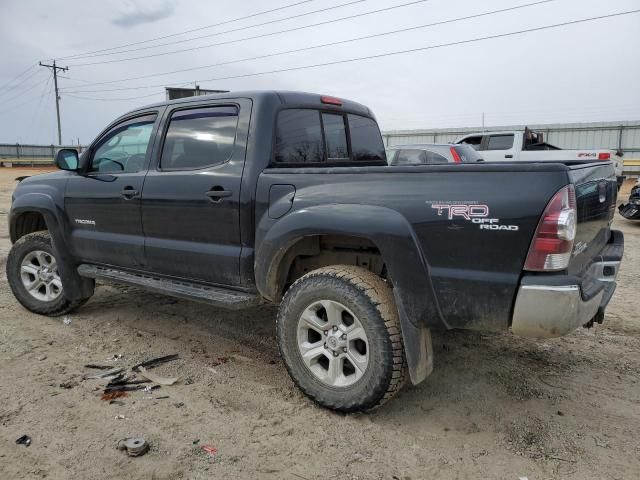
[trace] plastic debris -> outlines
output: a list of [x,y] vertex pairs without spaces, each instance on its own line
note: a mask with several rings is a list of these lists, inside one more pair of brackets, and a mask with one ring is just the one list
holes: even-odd
[[65,316],[63,320],[64,325],[69,325],[71,324],[71,320],[69,316]]
[[120,450],[126,451],[129,456],[135,457],[140,456],[146,453],[149,449],[149,445],[144,438],[136,438],[132,437],[130,438],[126,438],[119,441],[117,447]]
[[208,445],[203,445],[199,448],[201,448],[201,450],[208,454],[211,457],[216,457],[214,456],[218,453],[218,449],[214,446]]
[[148,372],[144,366],[139,366],[138,369],[140,375],[145,378],[151,381],[160,385],[168,386],[172,385],[178,381],[180,377],[161,377],[154,374],[150,372]]
[[15,443],[19,445],[21,444],[26,446],[24,447],[29,447],[32,441],[31,437],[27,435],[23,435],[17,439],[16,439]]

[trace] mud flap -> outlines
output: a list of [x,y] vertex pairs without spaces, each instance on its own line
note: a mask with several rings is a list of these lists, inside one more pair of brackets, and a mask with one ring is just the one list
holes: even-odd
[[433,352],[431,334],[429,329],[424,326],[416,326],[411,322],[397,293],[397,289],[394,289],[394,295],[400,319],[405,355],[410,378],[413,385],[421,383],[433,370]]

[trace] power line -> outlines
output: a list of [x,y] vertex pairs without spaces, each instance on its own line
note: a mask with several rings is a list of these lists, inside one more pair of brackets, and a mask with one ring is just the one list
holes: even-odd
[[[539,5],[556,1],[554,0],[541,0],[530,3],[456,18],[410,27],[343,40],[327,43],[283,51],[262,55],[201,66],[159,73],[121,79],[92,83],[81,79],[81,81],[90,85],[102,85],[162,76],[214,67],[255,60],[327,47],[339,45],[411,31],[421,29],[472,19]],[[139,88],[137,87],[122,87],[122,88],[91,90],[92,91],[115,91]],[[81,93],[89,93],[89,90],[82,90]],[[163,84],[153,86],[163,86]],[[68,87],[72,89],[77,87]]]
[[213,24],[167,35],[161,36],[146,40],[125,44],[119,46],[98,50],[83,53],[59,58],[60,59],[72,59],[96,53],[104,52],[141,44],[148,43],[155,41],[182,35],[194,32],[243,20],[286,9],[314,1],[315,0],[304,0],[280,7],[262,11]]
[[[208,82],[243,78],[277,73],[281,73],[328,66],[351,63],[366,60],[375,59],[448,47],[453,46],[469,44],[487,40],[502,38],[551,29],[557,28],[599,20],[633,14],[640,12],[640,9],[633,10],[592,17],[537,27],[510,32],[439,44],[366,56],[328,62],[258,72],[196,80],[198,82]],[[109,91],[114,91],[109,89],[99,90],[77,91],[74,93],[87,93]],[[157,85],[149,85],[151,86],[131,87],[128,89],[157,88]]]
[[32,132],[34,131],[34,127],[37,125],[36,120],[40,120],[38,114],[42,106],[43,100],[47,92],[47,90],[52,79],[52,77],[48,77],[47,80],[43,88],[37,105],[35,109],[29,125],[29,131]]
[[116,63],[168,55],[209,48],[216,46],[231,44],[261,38],[292,32],[351,19],[358,18],[383,12],[427,2],[430,0],[415,0],[410,2],[393,6],[370,11],[316,23],[292,28],[269,33],[205,45],[170,51],[122,59],[110,60],[106,60],[95,62],[74,64],[70,65],[76,67],[112,63]]
[[4,90],[5,88],[13,83],[20,78],[25,74],[38,65],[35,63],[26,69],[10,80],[6,83],[1,86],[0,85],[0,90]]
[[117,55],[132,52],[151,49],[188,42],[192,41],[226,34],[245,30],[262,26],[278,23],[292,19],[299,18],[323,12],[342,8],[367,1],[368,0],[353,0],[346,3],[307,12],[273,20],[223,31],[175,41],[160,44],[113,52],[77,57],[74,59],[91,58],[103,56]]
[[[3,105],[5,105],[12,102],[16,99],[19,98],[32,90],[48,81],[49,77],[48,77],[38,82],[30,85],[25,89],[15,94],[9,99],[5,101],[3,101]],[[0,92],[0,96],[9,92],[7,91],[3,92]]]
[[[65,95],[72,98],[76,99],[96,101],[118,101],[133,100],[137,99],[150,97],[152,96],[161,94],[163,92],[152,92],[154,93],[143,95],[139,95],[131,97],[119,98],[95,98],[75,95],[75,94],[66,93]],[[187,83],[191,85],[191,82]],[[187,85],[186,84],[181,85]]]
[[[8,94],[12,95],[10,99],[6,100],[10,102],[14,99],[19,97],[36,87],[40,85],[46,81],[46,79],[33,83],[29,84],[25,84],[23,83],[37,76],[42,71],[35,71],[29,75],[20,79],[18,83],[14,85],[6,87],[3,91],[0,91],[0,98]],[[23,91],[16,92],[16,90],[21,90]]]

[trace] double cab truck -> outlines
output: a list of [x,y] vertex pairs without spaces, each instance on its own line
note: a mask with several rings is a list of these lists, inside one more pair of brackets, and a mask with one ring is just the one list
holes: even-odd
[[312,94],[289,92],[233,92],[164,102],[133,110],[111,123],[80,156],[72,149],[60,149],[55,160],[61,171],[25,178],[14,190],[9,218],[11,247],[6,266],[9,283],[16,298],[27,310],[52,317],[79,309],[94,293],[95,280],[140,286],[156,292],[232,309],[249,308],[264,303],[278,304],[277,335],[282,359],[294,382],[319,405],[345,412],[374,409],[393,396],[407,380],[417,385],[433,370],[432,329],[511,330],[519,336],[546,338],[564,335],[579,327],[601,321],[614,289],[623,250],[623,234],[610,229],[618,193],[612,162],[537,162],[388,165],[378,125],[370,109],[352,101]]
[[456,144],[467,144],[478,150],[485,161],[504,161],[508,162],[519,161],[534,161],[538,162],[545,161],[555,162],[588,161],[604,161],[613,163],[619,188],[624,180],[622,152],[605,149],[562,149],[545,142],[543,133],[534,131],[528,128],[522,130],[488,132],[468,134],[457,140]]

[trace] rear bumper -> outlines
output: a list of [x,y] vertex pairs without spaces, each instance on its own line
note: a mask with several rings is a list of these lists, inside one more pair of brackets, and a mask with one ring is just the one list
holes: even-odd
[[614,231],[611,240],[582,278],[549,275],[539,276],[524,276],[517,294],[512,321],[512,330],[514,334],[525,337],[546,338],[562,336],[589,322],[602,316],[616,288],[616,279],[622,257],[624,245],[622,232]]

